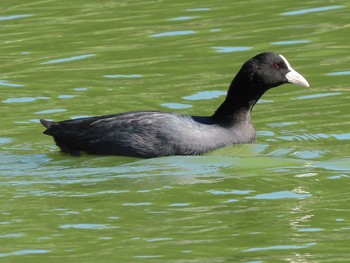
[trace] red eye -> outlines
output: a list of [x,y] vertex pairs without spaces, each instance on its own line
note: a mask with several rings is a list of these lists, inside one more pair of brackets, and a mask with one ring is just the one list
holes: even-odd
[[277,63],[275,63],[274,66],[276,69],[279,69],[281,65]]

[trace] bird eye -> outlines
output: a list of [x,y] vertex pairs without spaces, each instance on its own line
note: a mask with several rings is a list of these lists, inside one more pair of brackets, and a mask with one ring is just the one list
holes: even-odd
[[278,69],[281,67],[281,64],[277,63],[275,63],[274,66],[277,70]]

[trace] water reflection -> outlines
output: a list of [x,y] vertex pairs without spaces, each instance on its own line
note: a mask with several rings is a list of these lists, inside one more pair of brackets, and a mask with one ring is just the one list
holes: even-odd
[[293,99],[301,99],[299,100],[306,99],[312,99],[325,97],[341,95],[343,93],[339,92],[331,92],[329,93],[321,93],[309,95],[301,96],[294,98],[290,98]]
[[221,53],[229,53],[234,52],[247,51],[252,49],[252,47],[212,47],[216,52]]
[[24,87],[24,85],[22,84],[11,83],[5,80],[0,80],[0,86],[7,87]]
[[299,231],[297,232],[319,232],[325,230],[321,228],[301,228],[297,230]]
[[76,95],[60,95],[56,97],[59,99],[70,99],[76,97]]
[[191,30],[183,30],[181,31],[172,31],[159,33],[150,35],[150,37],[166,37],[177,36],[188,35],[195,34],[198,32]]
[[[2,190],[1,234],[2,248],[0,256],[10,261],[49,261],[59,253],[64,258],[98,262],[102,255],[109,255],[109,260],[118,262],[149,261],[237,262],[324,261],[323,246],[317,246],[315,242],[328,243],[331,232],[332,245],[328,247],[329,258],[345,262],[349,259],[345,253],[339,255],[339,248],[347,248],[349,198],[347,187],[350,176],[350,161],[347,143],[350,139],[348,125],[349,109],[347,85],[339,83],[349,74],[346,25],[348,20],[345,5],[323,7],[320,1],[307,3],[307,9],[287,10],[286,5],[271,1],[260,5],[253,10],[247,1],[225,1],[201,2],[90,1],[66,2],[50,0],[27,4],[18,4],[3,0],[2,7],[9,15],[0,17],[3,40],[2,51],[1,110],[3,115],[0,138],[0,183]],[[191,103],[197,100],[218,100],[226,95],[226,86],[231,77],[230,64],[269,48],[283,49],[299,68],[305,66],[302,74],[314,79],[314,90],[297,90],[287,87],[271,90],[254,111],[253,120],[258,133],[258,144],[228,147],[203,156],[171,157],[144,160],[128,158],[84,155],[78,158],[59,153],[52,140],[42,135],[42,128],[37,122],[38,114],[67,115],[66,109],[82,117],[89,112],[109,113],[111,109],[100,93],[112,87],[114,81],[129,81],[130,98],[110,93],[106,100],[117,101],[118,112],[138,109],[164,107],[205,114],[211,113],[204,103]],[[203,87],[191,93],[192,86]]]
[[350,75],[350,71],[341,71],[337,72],[327,73],[328,76],[337,76],[346,75]]
[[291,40],[287,41],[280,41],[270,43],[273,45],[287,45],[302,44],[309,43],[312,41],[306,40]]
[[227,92],[216,90],[212,91],[201,91],[192,95],[182,97],[184,98],[182,99],[189,100],[210,100],[216,98],[223,97],[221,96],[226,96],[226,94]]
[[74,91],[85,91],[89,89],[84,87],[80,87],[78,88],[74,88]]
[[7,144],[13,141],[15,139],[8,138],[0,137],[0,145],[3,144]]
[[300,131],[300,133],[296,134],[295,135],[293,131],[288,131],[286,130],[281,133],[290,134],[292,135],[287,135],[279,136],[275,137],[283,140],[292,141],[294,140],[299,141],[316,140],[329,139],[331,138],[339,140],[350,140],[350,133],[334,134],[335,133],[330,134],[322,133],[314,133],[316,134],[309,133],[305,133],[305,131]]
[[315,245],[318,243],[307,243],[309,244],[301,245],[281,245],[265,247],[255,248],[251,248],[244,251],[246,252],[262,251],[267,250],[287,250],[304,249]]
[[49,64],[61,63],[74,61],[76,60],[80,60],[96,56],[96,54],[83,54],[85,55],[74,56],[65,58],[55,59],[40,63],[44,65]]
[[168,20],[173,21],[184,21],[191,20],[199,17],[197,16],[180,16],[182,17],[177,17],[168,19]]
[[18,256],[30,255],[39,254],[45,254],[50,252],[49,250],[41,249],[30,249],[26,250],[20,250],[8,253],[0,253],[0,257]]
[[185,109],[193,107],[193,106],[189,104],[177,103],[165,103],[161,104],[161,106],[166,107],[170,109]]
[[266,200],[275,199],[290,199],[288,198],[297,199],[302,199],[313,196],[309,193],[298,193],[290,191],[280,191],[278,192],[268,193],[264,194],[260,194],[255,196],[247,197],[245,198],[252,199],[268,199]]
[[209,11],[212,9],[208,8],[189,8],[191,9],[188,9],[185,11],[194,12]]
[[23,103],[32,102],[38,100],[48,100],[51,98],[47,97],[20,97],[18,98],[9,98],[2,101],[2,102],[7,103]]
[[340,5],[337,5],[333,6],[328,6],[312,8],[299,10],[287,12],[281,13],[281,15],[286,16],[300,15],[310,13],[319,12],[328,11],[336,9],[345,8],[345,6]]
[[140,74],[128,74],[130,75],[122,74],[115,74],[113,75],[104,75],[104,77],[109,78],[115,79],[116,78],[125,78],[127,79],[132,78],[130,79],[137,78],[141,78],[144,76]]
[[4,16],[0,17],[0,21],[4,21],[18,19],[24,18],[31,17],[34,15],[32,14],[22,14],[18,15]]
[[35,114],[46,114],[57,113],[64,112],[67,110],[65,109],[46,109],[48,110],[38,111],[40,112],[35,112]]
[[90,229],[95,230],[104,229],[119,228],[116,226],[112,226],[101,224],[86,224],[79,223],[81,224],[66,224],[59,226],[59,228],[64,229],[71,229],[69,228],[76,229]]

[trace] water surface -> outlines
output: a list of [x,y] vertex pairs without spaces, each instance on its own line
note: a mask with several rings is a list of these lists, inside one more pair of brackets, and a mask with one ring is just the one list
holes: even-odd
[[[0,234],[0,257],[2,262],[272,262],[347,262],[349,258],[350,208],[348,189],[350,185],[349,129],[350,125],[349,57],[348,44],[349,4],[345,1],[334,1],[330,4],[322,1],[285,3],[267,0],[263,5],[257,1],[110,1],[33,1],[26,3],[14,0],[0,3],[1,46],[0,108],[2,115],[0,134],[0,183],[1,187]],[[287,85],[269,91],[254,108],[253,120],[258,136],[258,144],[227,147],[203,156],[158,158],[146,160],[122,157],[86,156],[76,158],[60,153],[51,138],[42,134],[43,128],[39,122],[40,118],[59,120],[136,110],[166,110],[197,115],[210,115],[222,101],[230,81],[245,61],[256,54],[267,50],[276,51],[288,58],[293,67],[304,75],[312,86],[308,89]]]

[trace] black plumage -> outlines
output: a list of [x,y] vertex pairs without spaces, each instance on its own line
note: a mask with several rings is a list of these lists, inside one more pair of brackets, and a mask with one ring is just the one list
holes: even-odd
[[56,143],[62,151],[78,156],[82,151],[90,154],[117,155],[151,158],[159,156],[180,155],[198,155],[222,147],[233,144],[254,143],[256,138],[255,131],[251,122],[251,112],[253,107],[262,95],[269,89],[285,83],[292,83],[303,86],[309,86],[308,82],[290,66],[287,60],[281,55],[270,52],[266,52],[257,55],[245,63],[232,81],[224,101],[212,116],[191,116],[168,112],[152,111],[140,111],[123,113],[55,122],[40,120],[47,129],[43,133],[53,136]]

